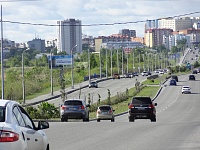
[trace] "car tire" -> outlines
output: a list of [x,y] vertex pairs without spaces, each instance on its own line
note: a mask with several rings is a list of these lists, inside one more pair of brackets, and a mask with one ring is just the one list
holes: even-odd
[[61,118],[61,122],[64,122],[66,120],[63,118]]
[[129,122],[134,122],[135,118],[134,120],[134,117],[129,117]]
[[156,122],[156,117],[152,117],[154,118],[151,118],[151,122]]
[[97,122],[100,122],[100,119],[97,119]]

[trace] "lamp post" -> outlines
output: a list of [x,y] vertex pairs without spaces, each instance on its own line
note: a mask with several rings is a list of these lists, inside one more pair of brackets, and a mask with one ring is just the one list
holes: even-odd
[[1,86],[2,90],[2,99],[4,99],[4,74],[3,59],[3,28],[2,13],[2,4],[1,6],[1,73],[2,87]]
[[77,45],[74,45],[76,46],[72,47],[71,51],[72,61],[72,67],[71,71],[72,85],[72,89],[74,89],[74,64],[73,51],[75,47],[76,49]]
[[112,47],[111,50],[111,78],[112,76],[112,69],[113,71],[112,62]]
[[88,78],[89,82],[90,84],[90,75],[91,77],[90,72],[90,49],[88,49],[88,74],[89,80]]
[[119,55],[118,50],[117,48],[117,63],[118,73],[119,75],[119,58],[118,53]]
[[124,74],[123,69],[124,71],[123,66],[123,55],[124,51],[123,50],[123,46],[122,48],[122,76]]
[[24,53],[29,50],[31,50],[29,48],[27,49],[22,52],[22,82],[23,96],[23,102],[25,105],[25,85],[24,72]]
[[52,65],[52,50],[51,48],[50,55],[50,62],[51,70],[50,68],[51,74],[51,95],[53,95],[53,78]]
[[108,68],[107,61],[108,63],[107,56],[107,47],[106,49],[106,78],[108,78]]

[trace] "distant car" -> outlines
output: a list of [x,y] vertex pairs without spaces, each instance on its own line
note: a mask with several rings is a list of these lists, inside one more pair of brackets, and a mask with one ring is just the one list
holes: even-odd
[[0,149],[3,150],[48,150],[50,149],[48,139],[46,135],[41,129],[45,129],[49,128],[49,123],[46,121],[40,121],[38,122],[38,126],[36,127],[33,121],[25,110],[18,102],[9,100],[0,100]]
[[159,74],[164,74],[164,72],[165,71],[161,70],[160,69]]
[[133,74],[131,73],[127,73],[123,76],[126,78],[133,78]]
[[133,72],[133,76],[139,76],[138,72]]
[[143,76],[148,76],[148,72],[146,71],[144,71],[140,74]]
[[176,86],[177,84],[175,79],[171,79],[169,85],[172,86]]
[[175,81],[178,82],[178,76],[176,75],[171,75],[171,79],[177,80]]
[[64,122],[64,121],[67,122],[69,118],[70,119],[81,119],[85,122],[88,122],[89,120],[89,111],[88,107],[91,105],[86,105],[85,101],[81,99],[69,99],[65,100],[63,105],[61,105],[60,113],[61,117],[61,121]]
[[120,79],[120,75],[118,73],[114,73],[116,74],[113,74],[113,79]]
[[190,76],[189,74],[189,80],[195,80],[195,75],[191,74]]
[[98,83],[96,81],[92,81],[90,82],[88,87],[90,88],[93,87],[98,88]]
[[189,93],[190,94],[191,93],[191,89],[190,86],[182,86],[182,94],[186,94]]
[[150,71],[146,72],[149,74],[147,75],[152,75]]
[[198,73],[197,70],[193,70],[192,73],[193,74],[197,74]]
[[134,122],[135,119],[150,119],[152,123],[153,122],[156,122],[156,110],[155,106],[157,106],[157,103],[153,103],[153,102],[150,97],[141,97],[137,96],[139,97],[133,97],[131,101],[128,105],[128,114],[129,122]]
[[109,105],[102,105],[98,107],[96,115],[97,121],[98,122],[100,122],[100,120],[111,120],[111,122],[114,122],[114,113],[115,109],[114,111],[113,108]]

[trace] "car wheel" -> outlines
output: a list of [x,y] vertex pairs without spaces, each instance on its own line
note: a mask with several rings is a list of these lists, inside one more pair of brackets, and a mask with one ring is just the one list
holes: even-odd
[[67,122],[68,122],[68,118],[65,118],[64,121]]
[[49,145],[48,143],[46,150],[50,150]]
[[134,122],[135,118],[134,120],[134,117],[129,117],[129,122]]
[[100,122],[100,119],[97,119],[97,122]]
[[151,122],[156,122],[156,117],[152,117],[154,118],[151,118]]
[[66,120],[63,118],[61,118],[61,122],[64,122]]

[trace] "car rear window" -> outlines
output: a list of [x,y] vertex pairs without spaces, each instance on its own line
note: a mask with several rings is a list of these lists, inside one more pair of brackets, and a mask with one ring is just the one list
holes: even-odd
[[66,101],[65,100],[64,105],[82,105],[82,101],[72,100],[68,101]]
[[4,122],[5,120],[5,107],[0,107],[0,122]]
[[141,97],[143,98],[133,98],[132,100],[132,104],[151,104],[152,103],[151,99],[147,97],[148,98],[145,97]]
[[108,106],[102,106],[98,108],[101,110],[110,110],[110,107]]

